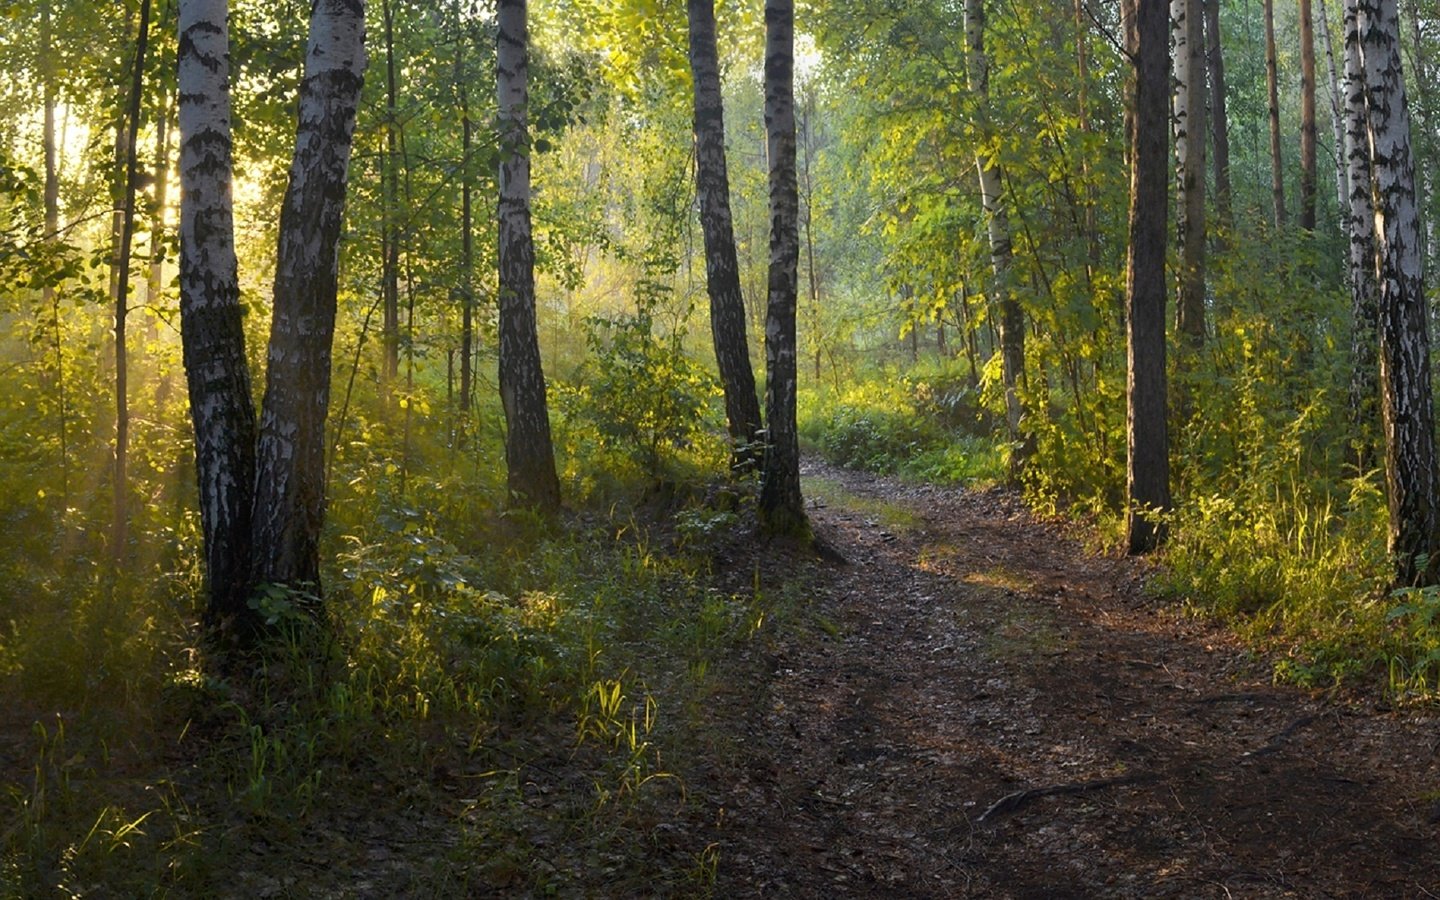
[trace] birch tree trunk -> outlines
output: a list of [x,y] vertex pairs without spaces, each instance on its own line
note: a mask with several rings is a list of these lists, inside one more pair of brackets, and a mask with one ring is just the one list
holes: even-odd
[[725,400],[728,429],[735,451],[732,462],[737,469],[760,461],[750,448],[758,446],[761,415],[748,348],[744,307],[730,205],[723,113],[713,0],[688,0],[690,63],[694,88],[694,124],[697,192],[704,240],[713,344]]
[[1203,22],[1199,0],[1172,0],[1170,13],[1174,32],[1174,128],[1179,198],[1177,232],[1180,254],[1177,301],[1177,329],[1191,347],[1202,347],[1205,337],[1205,261],[1206,239],[1205,212],[1205,146],[1206,124],[1205,91],[1206,85]]
[[1349,401],[1356,444],[1356,462],[1363,471],[1375,463],[1375,439],[1379,424],[1378,291],[1376,276],[1376,250],[1365,76],[1361,53],[1356,0],[1343,0],[1343,34],[1345,57],[1345,156],[1347,164],[1348,195],[1345,208],[1348,234],[1348,278],[1351,295],[1351,375]]
[[193,430],[208,591],[206,624],[214,630],[246,619],[255,463],[256,425],[247,360],[234,245],[227,0],[182,0],[179,6],[178,115],[180,150],[180,309],[183,356]]
[[365,65],[363,0],[314,0],[304,74],[300,88],[296,145],[280,220],[266,386],[257,452],[256,508],[254,519],[255,582],[282,585],[320,595],[318,544],[325,511],[324,427],[328,411],[338,272],[338,248],[355,120]]
[[500,0],[498,7],[498,50],[497,55],[498,123],[502,160],[499,171],[498,242],[499,280],[499,385],[507,425],[506,456],[510,504],[549,513],[559,510],[560,499],[546,399],[546,387],[538,343],[534,283],[534,248],[531,227],[528,110],[528,29],[526,0]]
[[1299,225],[1304,231],[1313,232],[1316,226],[1317,186],[1317,148],[1315,46],[1312,7],[1310,0],[1299,0],[1301,71],[1300,202]]
[[[986,215],[993,279],[991,291],[998,306],[1003,388],[1005,397],[1007,436],[1013,447],[1010,458],[1009,477],[1012,482],[1017,480],[1024,466],[1025,454],[1021,423],[1023,412],[1018,390],[1024,367],[1024,315],[1011,289],[1011,265],[1013,249],[1007,210],[1002,196],[1003,174],[997,162],[981,152],[976,159],[983,207]],[[964,15],[967,49],[967,79],[969,88],[979,99],[982,109],[988,109],[988,83],[989,65],[984,43],[985,25],[984,0],[965,0]]]
[[1400,56],[1400,33],[1396,0],[1355,0],[1365,87],[1375,214],[1379,293],[1380,372],[1390,518],[1390,545],[1398,585],[1434,582],[1437,523],[1435,440],[1427,309],[1423,292],[1422,261],[1409,117]]
[[1345,149],[1346,139],[1345,115],[1342,110],[1342,93],[1344,89],[1337,66],[1330,26],[1331,24],[1325,0],[1319,0],[1318,6],[1321,23],[1321,34],[1327,58],[1334,145],[1336,193],[1339,213],[1339,223],[1342,236],[1348,238],[1349,233],[1348,222],[1349,186],[1348,163]]
[[1131,554],[1150,552],[1165,540],[1165,525],[1154,515],[1172,507],[1169,484],[1165,328],[1165,280],[1167,185],[1166,111],[1169,80],[1165,6],[1148,0],[1128,0],[1131,6],[1129,45],[1136,65],[1131,91],[1134,116],[1127,280],[1127,547]]
[[127,323],[132,246],[135,228],[135,203],[138,170],[137,145],[151,7],[150,0],[142,0],[127,113],[120,240],[117,255],[117,276],[114,307],[114,328],[116,427],[113,467],[113,496],[111,544],[112,559],[119,561],[128,540],[128,461],[129,427]]
[[1270,149],[1274,224],[1277,229],[1283,229],[1287,220],[1284,192],[1284,177],[1282,159],[1282,144],[1279,113],[1277,58],[1273,8],[1273,0],[1263,0],[1263,8],[1266,52],[1267,106],[1270,134]]
[[1223,233],[1232,224],[1232,190],[1231,185],[1227,101],[1219,12],[1220,0],[1203,0],[1206,24],[1207,66],[1210,78],[1210,126],[1215,187],[1214,191],[1217,218]]
[[766,43],[764,76],[771,230],[765,343],[767,366],[766,411],[768,438],[763,463],[759,509],[763,529],[772,534],[804,535],[809,531],[800,486],[797,414],[797,354],[796,313],[798,293],[799,214],[794,103],[794,0],[765,0]]

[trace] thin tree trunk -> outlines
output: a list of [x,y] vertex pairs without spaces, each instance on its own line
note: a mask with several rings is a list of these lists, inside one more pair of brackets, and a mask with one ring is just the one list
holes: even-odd
[[731,462],[737,469],[760,462],[755,450],[760,444],[761,413],[749,351],[744,307],[730,205],[723,111],[713,0],[688,0],[690,63],[694,88],[694,118],[696,181],[706,258],[706,270],[713,343],[725,401],[728,428],[735,451]]
[[766,330],[767,385],[766,396],[767,446],[764,457],[759,510],[764,529],[770,534],[805,534],[809,531],[800,485],[797,408],[796,310],[798,290],[799,219],[794,104],[794,0],[767,0],[765,5],[766,43],[764,76],[771,229]]
[[1334,145],[1336,195],[1341,235],[1348,239],[1349,232],[1347,210],[1349,202],[1349,178],[1345,148],[1346,136],[1345,116],[1342,110],[1341,97],[1343,89],[1336,61],[1326,0],[1319,0],[1319,11],[1321,23],[1321,34],[1327,60]]
[[170,118],[174,96],[167,89],[166,98],[156,124],[156,139],[154,173],[154,207],[150,227],[150,244],[151,256],[147,284],[147,304],[158,308],[163,291],[163,271],[165,259],[165,218],[169,200],[168,187],[170,172]]
[[[983,206],[986,214],[993,278],[992,292],[998,305],[1003,387],[1005,398],[1007,436],[1012,446],[1010,458],[1009,479],[1017,482],[1025,464],[1025,444],[1021,430],[1022,408],[1018,387],[1023,375],[1024,361],[1024,316],[1011,285],[1012,242],[1007,211],[1002,195],[1003,178],[999,165],[982,152],[976,159]],[[979,97],[982,106],[988,106],[988,86],[989,64],[984,45],[985,23],[984,0],[965,0],[964,13],[967,48],[967,78],[970,90]]]
[[459,402],[462,423],[468,417],[473,401],[474,318],[475,300],[474,282],[473,215],[473,180],[470,161],[473,145],[473,126],[470,118],[467,90],[462,84],[460,91],[461,102],[462,164],[461,245],[461,297],[462,309]]
[[320,597],[319,540],[325,512],[324,441],[331,386],[331,364],[338,281],[338,250],[355,119],[365,65],[363,0],[316,0],[312,8],[304,77],[301,83],[295,152],[281,212],[266,386],[257,452],[256,509],[254,520],[255,581],[281,585]]
[[1428,322],[1423,288],[1422,263],[1409,116],[1401,64],[1397,0],[1355,0],[1364,74],[1375,213],[1379,292],[1380,372],[1390,518],[1390,548],[1399,584],[1433,583],[1436,570],[1435,550],[1437,533],[1436,460]]
[[205,619],[213,630],[254,619],[247,606],[255,468],[256,419],[246,354],[233,230],[232,171],[227,0],[182,0],[179,7],[178,114],[180,149],[180,306],[183,353],[195,439],[196,467],[209,594]]
[[[1074,7],[1077,74],[1078,90],[1077,96],[1078,122],[1082,134],[1089,135],[1092,131],[1088,86],[1090,77],[1089,66],[1088,36],[1089,30],[1085,8],[1085,0],[1075,0]],[[1082,153],[1080,158],[1083,187],[1084,225],[1087,250],[1087,284],[1093,284],[1093,278],[1102,261],[1102,252],[1097,213],[1096,187],[1093,181],[1089,153]]]
[[[40,5],[40,72],[42,81],[43,129],[42,133],[45,179],[43,189],[44,219],[44,240],[56,241],[59,228],[59,194],[60,186],[56,114],[58,103],[55,67],[51,3],[44,0]],[[61,329],[59,293],[48,280],[42,291],[42,301],[52,316],[52,341],[55,358],[61,486],[61,509],[70,506],[69,448],[69,411],[64,366],[64,344]]]
[[507,425],[506,444],[509,501],[512,505],[533,508],[548,515],[558,510],[560,500],[546,399],[546,387],[539,350],[534,287],[534,249],[531,226],[530,136],[528,122],[528,29],[526,0],[499,0],[497,67],[499,137],[503,155],[499,173],[499,385]]
[[1277,229],[1284,228],[1287,220],[1284,192],[1284,177],[1282,159],[1282,145],[1279,112],[1277,57],[1273,9],[1273,0],[1263,0],[1264,21],[1265,29],[1268,117],[1270,129],[1270,149],[1274,222]]
[[137,142],[151,5],[150,0],[142,0],[128,107],[121,231],[118,265],[118,284],[114,313],[116,429],[113,476],[112,558],[119,562],[128,539],[128,456],[129,434],[127,322],[132,245],[135,226],[135,199],[138,177]]
[[1177,329],[1193,349],[1203,346],[1206,331],[1205,316],[1205,262],[1206,240],[1205,209],[1205,63],[1203,23],[1199,0],[1171,0],[1171,15],[1175,37],[1175,61],[1174,126],[1179,198],[1177,232],[1180,254],[1177,302]]
[[1299,0],[1301,67],[1300,201],[1299,224],[1304,231],[1313,232],[1316,225],[1317,183],[1317,149],[1315,46],[1312,7],[1310,0]]
[[1218,223],[1224,233],[1232,225],[1232,192],[1230,174],[1230,156],[1226,92],[1219,12],[1220,0],[1204,0],[1206,23],[1207,67],[1210,77],[1210,127],[1213,156],[1215,206]]
[[1134,118],[1127,288],[1127,548],[1132,555],[1151,551],[1164,541],[1166,526],[1156,514],[1171,508],[1169,481],[1165,346],[1166,168],[1166,109],[1169,84],[1165,6],[1146,0],[1131,0],[1133,28],[1128,41],[1136,64],[1132,90]]
[[398,135],[399,123],[393,11],[391,0],[382,0],[381,8],[385,47],[386,79],[386,147],[382,162],[382,172],[384,207],[382,214],[382,292],[383,304],[382,327],[382,381],[388,390],[398,373],[399,357],[399,257],[401,240],[396,221],[399,211],[398,168]]

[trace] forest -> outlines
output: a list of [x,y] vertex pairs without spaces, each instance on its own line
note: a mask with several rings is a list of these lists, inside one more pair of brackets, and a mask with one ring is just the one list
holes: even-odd
[[0,897],[957,896],[1435,896],[1440,819],[1440,492],[1426,278],[1440,257],[1440,3],[1429,0],[158,0],[0,0]]

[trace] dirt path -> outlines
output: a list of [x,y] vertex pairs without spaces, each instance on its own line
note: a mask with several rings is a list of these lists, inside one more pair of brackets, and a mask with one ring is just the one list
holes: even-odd
[[1163,611],[1140,590],[1145,569],[1132,561],[1095,557],[1051,526],[1032,520],[1010,494],[915,487],[811,464],[807,472],[814,522],[851,562],[821,573],[816,612],[826,627],[773,648],[758,710],[739,729],[742,748],[732,770],[715,773],[720,813],[717,897],[1430,897],[1440,895],[1440,759],[1436,716],[1331,701],[1269,683],[1268,670],[1214,628]]

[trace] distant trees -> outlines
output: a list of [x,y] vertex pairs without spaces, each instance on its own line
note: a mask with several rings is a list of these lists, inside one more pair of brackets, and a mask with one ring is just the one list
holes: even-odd
[[766,126],[769,155],[769,190],[771,218],[769,282],[765,338],[767,369],[766,404],[767,441],[762,472],[759,505],[762,526],[771,533],[792,534],[805,532],[808,527],[801,495],[797,415],[797,357],[796,314],[798,297],[799,213],[794,96],[794,7],[792,0],[767,0],[765,7],[766,45],[764,73]]
[[531,227],[531,209],[527,0],[499,0],[498,11],[497,87],[498,91],[498,127],[501,156],[499,175],[499,384],[506,422],[506,460],[510,503],[548,513],[558,510],[560,500],[536,322],[534,274],[535,253]]

